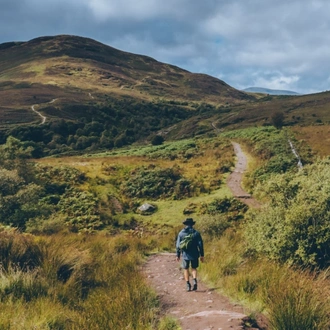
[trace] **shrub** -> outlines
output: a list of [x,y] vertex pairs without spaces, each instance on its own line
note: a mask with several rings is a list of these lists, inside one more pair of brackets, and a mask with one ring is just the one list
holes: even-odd
[[266,183],[258,187],[256,194],[265,200],[269,200],[269,205],[259,210],[251,211],[246,225],[246,235],[250,248],[258,253],[266,254],[269,258],[310,267],[329,267],[330,259],[330,173],[329,167],[330,158],[313,165],[305,166],[304,169],[294,175],[275,176]]
[[91,231],[102,228],[104,225],[101,220],[98,207],[98,199],[88,192],[77,189],[72,188],[67,190],[64,195],[61,199],[57,206],[60,213],[64,216],[64,220],[69,229],[74,232],[83,231]]
[[156,135],[152,138],[151,143],[151,144],[157,146],[155,145],[159,145],[163,144],[164,140],[164,138],[160,135]]
[[241,202],[237,199],[232,197],[230,198],[226,197],[224,198],[217,198],[208,204],[205,204],[202,211],[203,213],[207,213],[212,215],[223,214],[228,221],[231,221],[243,219],[244,215],[248,208],[247,205]]
[[271,121],[272,125],[278,129],[282,128],[282,127],[284,123],[284,113],[279,111],[275,111],[271,116]]
[[148,169],[143,167],[135,170],[131,173],[131,177],[126,180],[121,186],[122,193],[129,197],[144,198],[148,197],[149,198],[169,197],[175,193],[177,199],[186,196],[190,196],[191,190],[190,181],[182,177],[179,169],[174,167],[164,169],[160,168]]
[[225,231],[225,230],[231,226],[231,223],[230,223],[225,215],[216,215],[214,216],[203,216],[200,218],[199,225],[199,230],[204,234],[208,235],[212,237],[220,237]]
[[12,170],[0,169],[0,221],[3,223],[13,225],[17,227],[24,228],[25,222],[28,219],[39,214],[39,210],[37,206],[40,196],[42,196],[43,191],[42,187],[33,183],[28,183],[18,174],[17,170]]

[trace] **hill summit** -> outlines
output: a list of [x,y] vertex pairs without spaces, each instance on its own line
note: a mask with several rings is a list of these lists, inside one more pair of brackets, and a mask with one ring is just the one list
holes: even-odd
[[[110,94],[118,97],[127,96],[137,99],[151,100],[157,98],[203,102],[210,102],[219,104],[240,102],[242,100],[252,98],[243,92],[237,90],[220,80],[204,74],[195,74],[169,64],[162,63],[148,56],[138,55],[122,51],[88,38],[66,35],[41,37],[25,42],[12,42],[0,44],[0,86],[6,86],[7,96],[21,105],[30,104],[34,98],[45,95],[50,98],[65,97],[72,100],[79,98],[78,94],[85,95],[91,92],[96,99],[101,94]],[[20,89],[22,97],[9,90],[15,90]]]

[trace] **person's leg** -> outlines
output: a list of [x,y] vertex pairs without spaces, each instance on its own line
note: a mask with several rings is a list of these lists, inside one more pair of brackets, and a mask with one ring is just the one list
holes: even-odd
[[198,262],[198,258],[197,260],[193,260],[191,263],[192,270],[191,270],[194,283],[193,286],[193,291],[197,290],[197,269],[199,264]]
[[183,270],[184,276],[184,278],[186,282],[186,289],[187,291],[191,291],[191,285],[189,281],[189,271],[190,261],[188,260],[183,260],[182,263],[182,267],[184,271]]
[[186,282],[189,282],[189,269],[184,269],[184,278]]

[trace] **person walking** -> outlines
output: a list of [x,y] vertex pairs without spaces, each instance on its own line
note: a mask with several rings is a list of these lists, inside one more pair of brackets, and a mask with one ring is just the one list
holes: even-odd
[[[186,291],[192,291],[190,290],[197,291],[197,269],[199,265],[199,260],[204,263],[204,249],[202,237],[198,231],[193,228],[195,221],[191,218],[187,218],[182,222],[186,227],[179,232],[176,243],[176,251],[177,261],[179,261],[182,254],[182,266],[184,273],[184,278],[186,282]],[[180,243],[191,234],[191,243],[186,248],[180,247]],[[190,275],[189,270],[191,267],[191,274],[194,282],[192,288],[189,279]]]

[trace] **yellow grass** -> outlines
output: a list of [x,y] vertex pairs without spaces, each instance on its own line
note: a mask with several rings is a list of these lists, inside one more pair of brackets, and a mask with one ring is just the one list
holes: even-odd
[[[188,198],[183,200],[168,200],[153,202],[152,203],[157,206],[158,210],[157,212],[151,215],[147,216],[143,216],[138,214],[134,214],[134,217],[139,220],[149,221],[153,223],[175,225],[181,225],[182,221],[187,217],[183,212],[186,207],[191,203],[193,203],[199,206],[204,203],[209,203],[216,198],[222,198],[232,196],[228,188],[224,186],[223,188],[214,191],[209,194],[203,194],[199,196],[195,197]],[[193,217],[198,221],[198,216],[193,214],[189,215]],[[128,214],[127,217],[131,216],[133,214]]]
[[[118,215],[122,221],[127,220],[134,216],[135,219],[160,224],[181,224],[182,219],[187,216],[183,213],[184,209],[192,203],[196,204],[198,209],[204,203],[209,203],[216,198],[230,197],[232,195],[226,185],[226,178],[228,174],[216,173],[222,160],[232,161],[233,153],[231,146],[227,147],[216,147],[209,140],[209,144],[201,147],[200,154],[187,160],[183,157],[172,160],[159,158],[151,159],[145,156],[108,156],[104,157],[92,156],[49,158],[45,158],[37,160],[39,163],[53,166],[71,166],[76,168],[85,173],[89,178],[93,179],[102,178],[108,182],[110,178],[119,180],[118,184],[136,167],[153,165],[158,167],[165,168],[179,167],[184,177],[188,179],[203,185],[207,193],[202,192],[192,197],[180,200],[160,199],[156,201],[146,200],[141,199],[141,204],[145,202],[151,203],[157,206],[158,210],[154,215],[144,216],[132,212]],[[118,193],[118,185],[114,185],[110,183],[105,183],[101,184],[93,184],[93,189],[101,197],[106,200],[109,195]],[[117,170],[113,173],[106,173],[103,169],[117,166]],[[84,185],[91,185],[87,181]]]
[[295,127],[291,127],[298,139],[305,140],[307,144],[311,147],[314,152],[321,157],[330,156],[330,125],[323,125],[321,126]]

